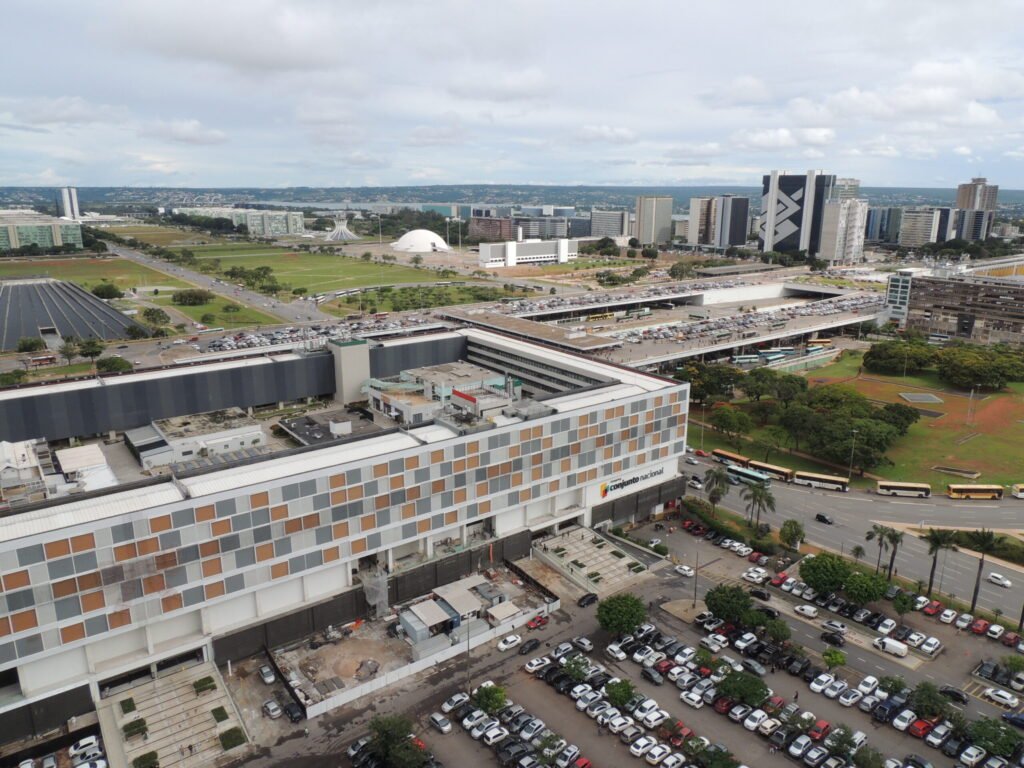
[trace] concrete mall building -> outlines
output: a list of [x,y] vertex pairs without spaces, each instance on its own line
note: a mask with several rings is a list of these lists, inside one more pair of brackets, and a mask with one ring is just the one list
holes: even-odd
[[[403,424],[374,412],[375,429],[240,462],[24,506],[0,520],[0,713],[7,739],[44,731],[90,709],[103,690],[197,655],[223,663],[368,615],[363,577],[378,578],[386,566],[391,603],[412,598],[465,575],[444,570],[436,548],[443,542],[477,543],[484,561],[525,557],[532,537],[566,524],[615,524],[640,506],[657,504],[667,481],[673,498],[683,489],[677,466],[685,449],[689,385],[484,330],[464,329],[381,341],[330,342],[327,349],[289,356],[290,375],[266,386],[292,386],[291,395],[320,397],[326,385],[339,405],[368,409],[367,393],[410,380],[418,395],[434,403],[430,420]],[[217,394],[220,368],[217,364],[126,376],[117,386],[102,388],[63,383],[16,394],[19,410],[41,410],[48,395],[88,413],[90,432],[103,433],[130,413],[133,429],[156,419],[159,400],[137,399],[133,386],[161,386],[160,376],[174,377],[178,408],[201,412]],[[246,382],[270,376],[275,363],[248,366]],[[282,396],[272,388],[258,397],[269,403]],[[231,393],[237,402],[249,396],[244,387]],[[299,380],[310,382],[306,392],[294,389]]]

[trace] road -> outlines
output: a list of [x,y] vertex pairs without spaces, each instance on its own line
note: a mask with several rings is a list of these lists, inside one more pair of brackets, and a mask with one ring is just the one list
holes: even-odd
[[[785,519],[796,518],[804,524],[807,542],[847,553],[854,545],[861,544],[867,552],[865,562],[876,562],[878,553],[877,544],[864,540],[873,523],[901,523],[926,529],[930,526],[956,526],[962,528],[990,528],[1021,529],[1024,525],[1024,501],[1010,497],[999,501],[957,501],[938,495],[925,499],[879,497],[872,492],[853,490],[843,493],[775,482],[771,485],[778,512],[768,522],[775,528]],[[973,591],[979,559],[968,552],[958,551],[941,554],[934,587],[969,603]],[[1019,585],[1024,582],[1024,571],[1014,566],[986,565],[977,605],[991,611],[999,608],[1007,618],[1015,618],[1021,613],[1024,590],[1001,588],[984,579],[993,569],[1003,573]],[[932,559],[927,553],[927,545],[917,538],[907,534],[897,553],[895,571],[904,578],[928,581]],[[738,488],[733,487],[721,505],[727,508],[743,509]],[[700,458],[700,467],[686,465],[691,474],[702,475],[714,462]],[[822,511],[835,519],[835,525],[829,525],[814,521],[814,515]],[[883,564],[887,564],[890,551],[882,555]]]

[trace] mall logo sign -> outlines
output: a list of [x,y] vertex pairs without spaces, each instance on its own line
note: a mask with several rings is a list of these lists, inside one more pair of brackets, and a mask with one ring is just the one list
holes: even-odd
[[601,497],[605,498],[611,493],[624,489],[649,479],[663,475],[665,471],[665,467],[661,467],[641,475],[637,475],[627,478],[610,481],[601,484]]

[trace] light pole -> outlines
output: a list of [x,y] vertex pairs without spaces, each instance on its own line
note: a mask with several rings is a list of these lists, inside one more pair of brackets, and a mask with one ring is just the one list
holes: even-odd
[[851,433],[851,448],[849,469],[848,476],[848,480],[852,480],[852,475],[854,458],[856,437],[858,430],[852,428]]
[[382,245],[382,218],[381,214],[372,214],[378,221],[378,235],[379,245],[383,246]]
[[694,586],[692,608],[696,608],[697,594],[697,583],[699,576],[699,549],[698,549],[695,556],[694,581]]

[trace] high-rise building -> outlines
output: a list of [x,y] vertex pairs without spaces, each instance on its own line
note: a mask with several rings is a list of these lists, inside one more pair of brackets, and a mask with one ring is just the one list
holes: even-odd
[[982,241],[988,237],[993,224],[994,212],[980,209],[957,209],[956,232],[957,238],[969,241]]
[[507,241],[515,239],[513,223],[512,219],[508,217],[473,216],[469,219],[468,236],[483,241]]
[[629,231],[629,221],[630,217],[628,211],[611,211],[592,209],[591,216],[590,236],[595,237],[610,237],[615,238],[625,236]]
[[793,253],[805,251],[813,256],[819,251],[822,217],[824,205],[831,197],[836,177],[819,171],[810,170],[805,174],[791,174],[775,171],[763,177],[762,215],[759,236],[761,250]]
[[832,200],[840,200],[855,199],[860,197],[860,180],[852,178],[840,178],[836,180],[832,196]]
[[713,239],[713,233],[715,222],[716,197],[694,197],[690,199],[690,203],[687,232],[687,242],[694,245],[705,244],[711,244]]
[[60,188],[59,209],[60,207],[59,215],[64,218],[75,220],[80,219],[80,214],[77,195],[77,189],[72,187]]
[[886,242],[895,243],[898,238],[902,213],[902,208],[894,207],[873,207],[868,209],[866,220],[865,237],[866,242]]
[[956,208],[989,211],[995,212],[997,204],[999,185],[989,185],[985,177],[972,178],[971,182],[960,184],[957,190]]
[[715,218],[712,244],[717,248],[725,249],[734,246],[740,246],[746,243],[749,224],[749,198],[742,196],[724,195],[715,198]]
[[834,199],[825,204],[823,211],[820,245],[817,257],[833,264],[854,264],[863,260],[863,256],[868,205],[866,200],[856,199]]
[[673,198],[668,196],[637,196],[635,207],[635,220],[632,234],[644,245],[658,244],[670,242],[672,234],[672,220]]
[[943,242],[952,238],[956,231],[956,220],[955,209],[946,207],[934,207],[924,206],[903,209],[898,240],[899,246],[910,247],[919,247],[928,243]]

